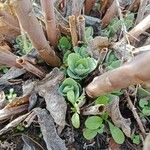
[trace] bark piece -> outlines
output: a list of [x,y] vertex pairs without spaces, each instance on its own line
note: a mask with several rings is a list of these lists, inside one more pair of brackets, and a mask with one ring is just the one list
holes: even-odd
[[43,10],[45,23],[46,27],[46,30],[48,38],[49,41],[52,46],[56,47],[58,38],[57,33],[56,23],[55,18],[54,7],[54,3],[53,1],[55,0],[41,0],[41,5]]
[[45,98],[46,106],[47,109],[50,113],[54,119],[55,123],[59,125],[64,127],[65,126],[65,122],[66,112],[67,106],[65,100],[62,95],[58,93],[59,84],[64,80],[64,76],[63,72],[61,72],[58,68],[54,68],[43,80],[38,82],[36,88],[35,86],[35,91],[41,96]]
[[109,115],[111,118],[113,122],[117,127],[121,128],[123,132],[124,132],[127,137],[131,137],[131,130],[130,126],[131,124],[131,120],[129,119],[122,118],[124,117],[122,116],[119,108],[119,98],[117,95],[116,98],[112,100],[112,102],[108,105],[107,110],[109,114]]
[[38,121],[40,125],[44,140],[46,144],[48,150],[65,150],[67,149],[65,145],[64,140],[63,142],[59,136],[58,136],[55,128],[54,121],[52,117],[48,112],[47,110],[39,108],[38,107],[35,111],[35,113],[36,113],[38,117]]
[[12,4],[15,10],[15,12],[18,18],[19,22],[24,30],[26,31],[29,36],[30,39],[33,45],[38,51],[40,55],[49,65],[54,66],[60,66],[60,60],[59,58],[54,51],[49,45],[48,41],[47,41],[41,26],[40,25],[37,19],[34,14],[33,15],[31,1],[29,0],[11,0],[11,4]]
[[100,76],[94,78],[94,79],[86,88],[86,92],[89,96],[94,97],[96,97],[113,91],[119,89],[128,87],[129,85],[133,85],[142,83],[146,81],[150,80],[150,75],[149,77],[150,71],[150,66],[149,68],[150,58],[150,52],[146,52],[148,53],[144,53],[137,56],[131,62],[127,63],[120,67],[111,71],[109,71],[105,73]]

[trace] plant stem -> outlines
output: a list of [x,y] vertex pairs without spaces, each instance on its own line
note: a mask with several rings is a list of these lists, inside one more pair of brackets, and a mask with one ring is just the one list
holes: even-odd
[[131,62],[127,63],[120,67],[111,71],[109,71],[105,73],[100,76],[94,78],[94,79],[86,88],[86,93],[91,97],[96,97],[113,91],[118,89],[125,88],[131,85],[139,84],[150,80],[150,75],[149,77],[150,71],[150,66],[149,68],[150,58],[150,50],[149,52],[141,54],[135,57]]
[[49,45],[48,41],[47,41],[41,26],[40,25],[37,19],[33,13],[32,10],[32,5],[30,0],[11,0],[11,4],[12,4],[15,10],[15,12],[18,18],[19,22],[24,30],[26,31],[29,36],[30,39],[33,45],[38,51],[40,55],[49,65],[54,66],[60,66],[60,60],[59,58],[54,51]]
[[78,42],[78,38],[76,26],[76,18],[73,14],[72,16],[69,16],[69,23],[71,35],[73,47],[76,46],[77,46]]
[[52,46],[56,47],[58,38],[57,33],[56,23],[55,18],[54,8],[54,4],[53,0],[41,0],[41,5],[43,10],[44,16],[46,27],[47,34],[48,38],[49,41]]

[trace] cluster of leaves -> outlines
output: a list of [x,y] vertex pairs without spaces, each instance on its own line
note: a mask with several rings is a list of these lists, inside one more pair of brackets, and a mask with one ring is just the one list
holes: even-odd
[[59,89],[59,91],[63,96],[67,98],[68,101],[72,104],[72,108],[73,114],[71,119],[72,123],[75,128],[79,128],[80,126],[80,116],[79,118],[80,111],[79,106],[81,101],[82,102],[84,100],[84,96],[81,95],[80,97],[81,91],[82,90],[80,84],[76,82],[76,81],[71,78],[68,78],[64,80],[61,85]]
[[107,71],[108,70],[112,70],[121,66],[123,62],[122,61],[122,60],[117,59],[117,58],[114,53],[113,51],[109,51],[109,54],[108,52],[105,62]]
[[[73,114],[71,119],[72,123],[75,128],[79,128],[80,126],[80,116],[79,118],[80,110],[80,105],[84,100],[85,98],[83,94],[82,93],[82,89],[79,83],[80,83],[81,80],[87,77],[89,73],[93,71],[96,67],[97,66],[97,62],[93,57],[92,59],[88,53],[86,43],[84,44],[80,47],[76,47],[72,48],[71,40],[70,37],[66,36],[62,36],[59,41],[58,48],[62,51],[63,55],[63,64],[61,68],[65,73],[68,78],[65,79],[60,86],[59,90],[62,95],[72,104],[72,110]],[[85,33],[85,37],[86,41],[88,41],[92,39],[93,31],[94,30],[90,27],[87,27]]]
[[[87,77],[89,73],[93,71],[95,69],[97,65],[97,61],[93,58],[90,57],[88,53],[88,49],[86,43],[80,47],[76,47],[72,48],[71,41],[70,37],[63,37],[65,36],[61,37],[59,41],[58,48],[62,51],[64,55],[63,60],[63,64],[62,68],[65,70],[66,74],[67,75],[72,78],[77,80],[81,80]],[[87,27],[85,31],[85,35],[86,41],[88,41],[92,39],[93,33],[93,28],[91,27]]]
[[[73,114],[71,119],[72,123],[72,124],[75,128],[79,128],[80,126],[80,105],[85,99],[84,95],[82,93],[82,88],[80,84],[80,81],[88,76],[89,73],[95,69],[97,65],[97,61],[93,58],[91,58],[87,50],[87,48],[86,44],[85,44],[80,47],[74,47],[72,51],[72,48],[71,41],[70,37],[62,37],[59,41],[59,48],[63,53],[63,63],[64,63],[62,67],[65,72],[67,77],[62,83],[59,88],[59,92],[71,103],[71,107]],[[86,121],[85,122],[85,127],[83,134],[84,137],[89,140],[94,138],[97,134],[100,134],[104,132],[104,128],[106,124],[107,123],[108,123],[110,131],[113,137],[116,142],[121,144],[123,143],[125,138],[123,133],[119,128],[115,126],[109,121],[108,114],[106,111],[101,117],[99,116],[94,116],[88,117]],[[111,52],[108,56],[106,60],[106,65],[108,70],[119,67],[120,66],[122,62],[121,62],[115,57],[114,53]],[[100,105],[98,104],[107,105],[110,101],[110,100],[113,95],[106,95],[108,96],[104,96],[98,97],[95,101],[95,105]],[[87,29],[86,27],[86,41],[92,40],[93,30],[91,27],[88,27]],[[119,91],[114,91],[113,94],[118,95],[123,94]]]
[[[98,116],[94,116],[88,117],[86,121],[85,122],[85,127],[86,127],[83,133],[83,136],[87,139],[89,140],[94,138],[97,134],[102,134],[104,131],[104,129],[106,125],[106,123],[108,123],[110,132],[113,138],[116,143],[121,144],[125,141],[125,137],[124,134],[121,129],[120,129],[114,125],[109,121],[108,114],[109,113],[105,112],[100,116],[102,117]],[[98,97],[95,101],[95,105],[100,104],[106,105],[111,101],[111,97],[116,95],[108,94],[110,95],[102,96]]]
[[134,14],[132,13],[127,13],[125,17],[124,18],[123,22],[121,22],[123,21],[117,18],[112,19],[112,20],[106,29],[103,30],[103,35],[104,35],[111,38],[111,37],[115,37],[114,36],[117,32],[121,30],[122,24],[123,24],[125,25],[127,30],[129,30],[132,26],[133,28],[134,22]]
[[15,43],[14,46],[17,50],[18,49],[20,55],[25,55],[29,53],[33,47],[32,44],[25,34],[24,35],[20,35],[15,39]]

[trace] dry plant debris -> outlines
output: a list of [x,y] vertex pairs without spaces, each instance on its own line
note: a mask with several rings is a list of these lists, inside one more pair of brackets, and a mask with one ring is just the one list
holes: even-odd
[[150,61],[150,0],[103,0],[101,1],[93,0],[4,0],[0,2],[0,136],[0,149],[20,149],[27,150],[31,149],[52,150],[81,149],[115,149],[119,150],[128,149],[139,149],[149,150],[150,118],[150,69],[149,65]]

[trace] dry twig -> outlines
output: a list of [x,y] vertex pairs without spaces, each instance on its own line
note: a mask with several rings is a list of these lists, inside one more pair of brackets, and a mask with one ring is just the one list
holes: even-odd
[[135,118],[142,133],[143,137],[147,136],[146,135],[146,132],[140,119],[140,116],[139,118],[137,111],[136,113],[136,109],[131,100],[126,90],[125,94],[126,94],[127,101],[132,112],[134,116],[134,118]]
[[140,4],[137,16],[135,23],[136,24],[140,23],[140,21],[142,21],[144,17],[145,9],[149,0],[140,0]]
[[32,10],[32,5],[30,0],[18,0],[20,1],[15,0],[11,0],[11,6],[12,4],[14,8],[20,24],[22,27],[28,34],[33,45],[38,51],[40,55],[49,65],[54,66],[60,66],[60,59],[58,57],[49,45],[48,41],[46,39],[43,31],[37,19],[33,13]]
[[55,20],[54,7],[53,0],[41,0],[41,5],[44,13],[44,17],[45,21],[47,34],[48,38],[49,41],[52,46],[56,47],[57,43],[57,39],[58,39],[56,24]]
[[73,14],[73,16],[69,16],[69,23],[71,35],[73,47],[76,46],[77,46],[78,42],[78,38],[76,24],[76,18]]

